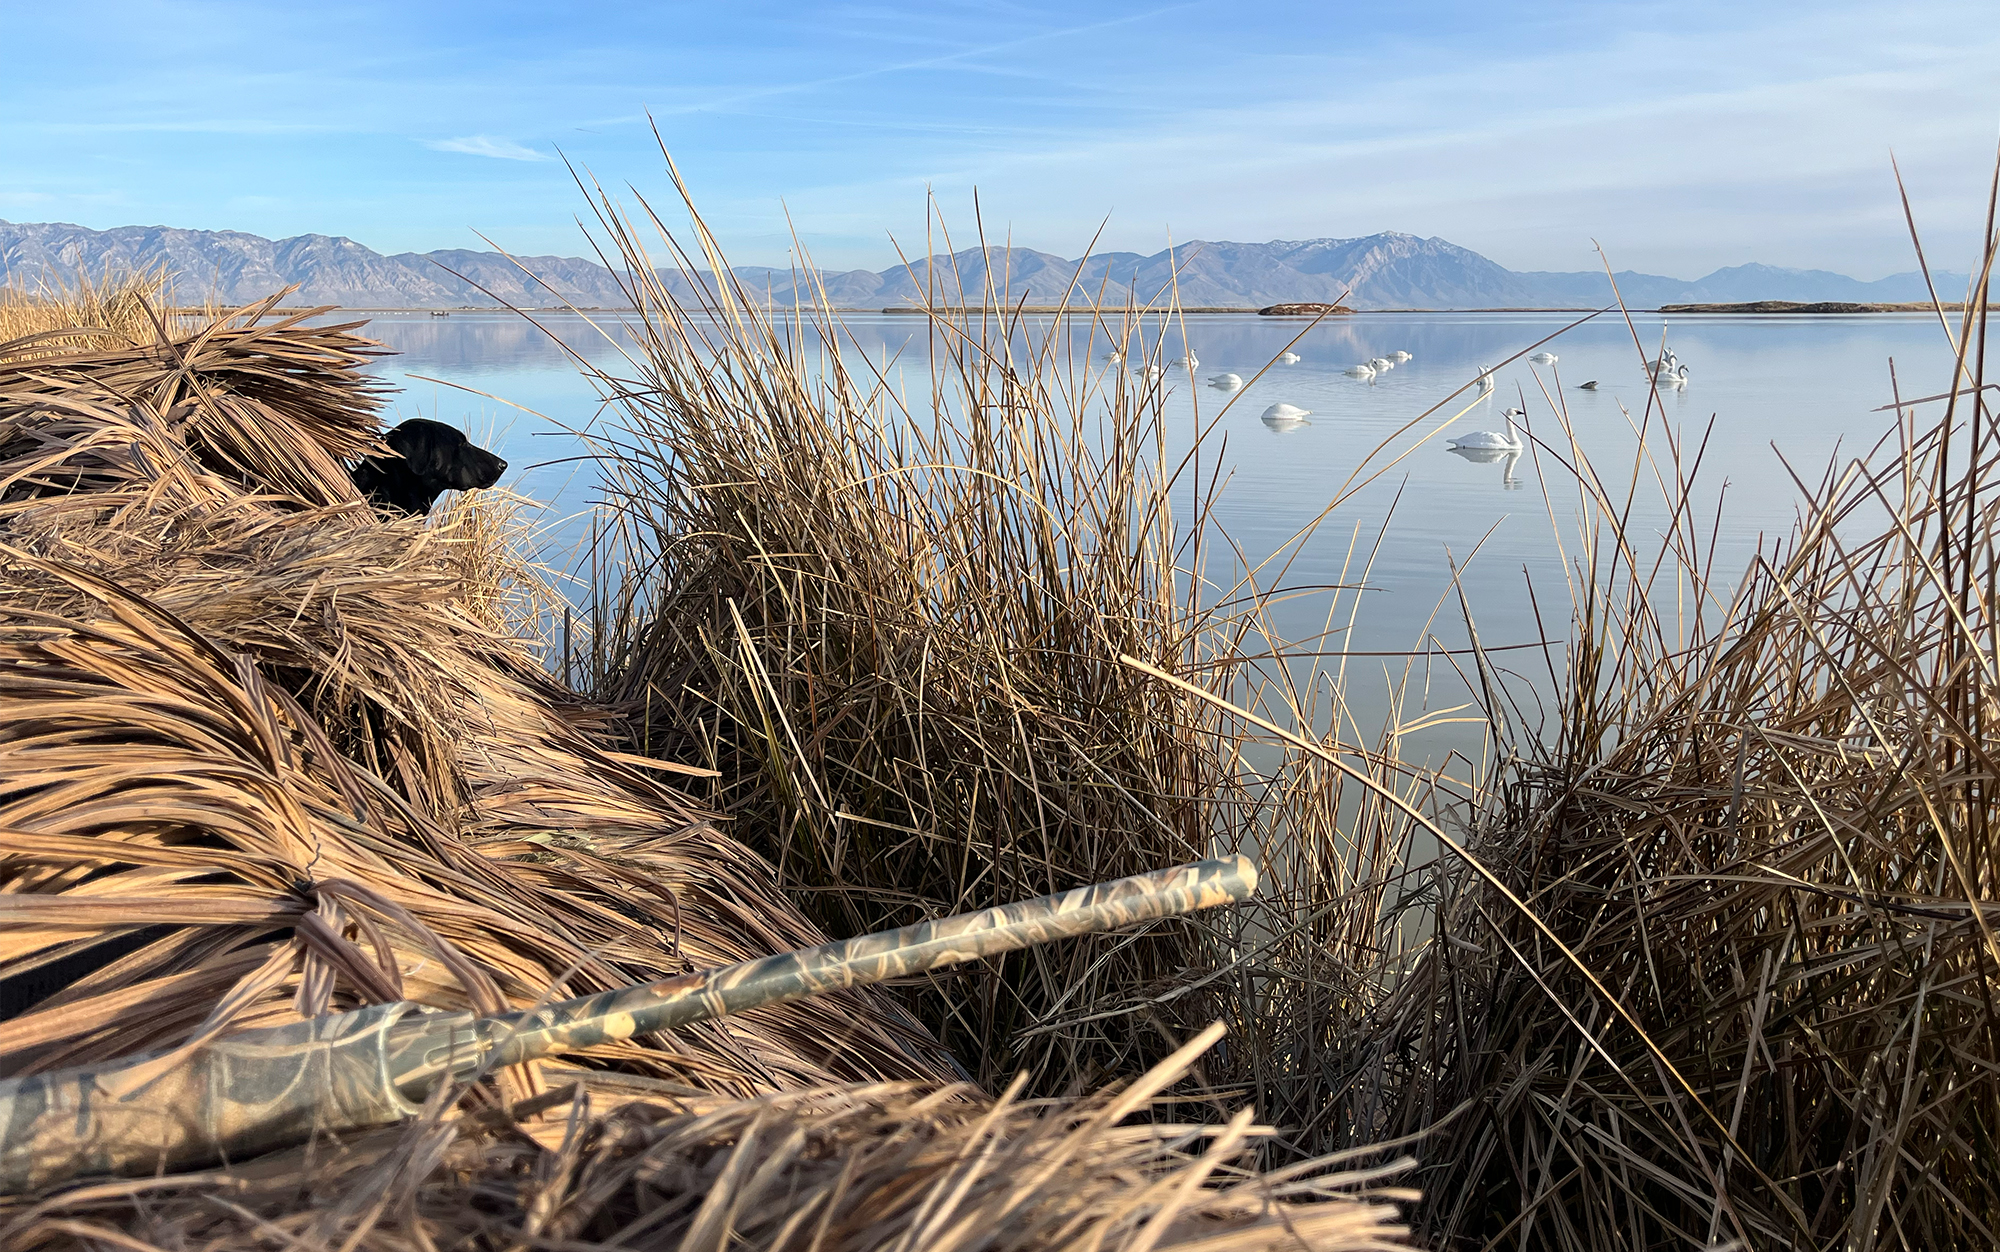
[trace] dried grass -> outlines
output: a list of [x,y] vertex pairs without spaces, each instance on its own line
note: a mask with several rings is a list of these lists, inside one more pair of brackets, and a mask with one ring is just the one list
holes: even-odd
[[[348,327],[262,324],[263,307],[139,348],[74,352],[0,364],[0,979],[33,1008],[0,1022],[0,1072],[29,1073],[189,1043],[219,1033],[396,998],[491,1012],[819,941],[757,855],[720,831],[704,808],[660,781],[705,771],[606,747],[607,712],[562,688],[534,663],[524,624],[546,618],[547,596],[501,501],[459,502],[431,520],[383,521],[357,498],[338,461],[373,446],[376,395],[358,368],[376,348]],[[986,1097],[892,999],[875,990],[822,997],[537,1063],[439,1100],[419,1122],[188,1176],[62,1186],[48,1196],[0,1198],[0,1247],[85,1249],[550,1247],[1383,1249],[1405,1245],[1379,1171],[1340,1175],[1330,1161],[1268,1177],[1249,1168],[1248,1147],[1263,1131],[1243,1113],[1223,1127],[1174,1125],[1156,1101],[1220,1032],[1199,1037],[1138,1084],[1061,1104]]]
[[[1836,466],[1810,491],[1798,531],[1739,575],[1703,563],[1700,527],[1689,517],[1652,553],[1616,527],[1621,500],[1586,476],[1591,596],[1581,602],[1560,738],[1522,748],[1466,834],[1477,855],[1535,913],[1536,927],[1493,886],[1461,870],[1440,876],[1439,942],[1340,1058],[1347,1095],[1330,1117],[1358,1142],[1430,1125],[1425,1233],[1467,1245],[1656,1248],[1734,1239],[1753,1247],[1990,1247],[2000,1229],[2000,1021],[1994,1014],[2000,860],[1992,835],[1996,682],[1992,415],[1979,408],[1923,429],[1907,416],[1881,455]],[[1656,612],[1679,591],[1698,611],[1676,624]],[[1984,340],[1978,316],[1961,328],[1968,345]],[[1684,499],[1691,485],[1669,465],[1667,483]]]
[[[2000,1058],[1992,792],[1996,670],[1994,428],[1984,399],[1985,277],[1951,335],[1967,392],[1929,427],[1907,414],[1880,450],[1805,484],[1799,529],[1744,572],[1712,565],[1714,519],[1695,508],[1700,457],[1649,405],[1630,483],[1605,477],[1572,437],[1539,447],[1543,481],[1576,484],[1569,648],[1551,667],[1560,717],[1533,724],[1492,657],[1471,656],[1461,671],[1492,746],[1490,772],[1455,781],[1398,759],[1406,720],[1364,733],[1344,703],[1345,663],[1276,636],[1263,609],[1286,556],[1243,555],[1251,578],[1208,581],[1236,555],[1207,513],[1205,443],[1177,464],[1163,457],[1155,384],[1094,363],[1107,341],[1159,363],[1164,318],[1086,307],[1046,323],[1007,318],[999,301],[932,273],[929,334],[902,363],[929,386],[911,398],[858,354],[823,307],[775,319],[727,287],[686,308],[654,282],[639,225],[659,228],[680,269],[728,272],[698,215],[685,253],[644,204],[634,219],[597,192],[599,220],[628,273],[643,349],[597,378],[627,423],[607,444],[628,577],[604,588],[585,670],[631,713],[630,742],[723,767],[716,802],[832,926],[861,928],[1102,877],[1125,863],[1223,848],[1260,855],[1270,894],[1232,917],[1026,957],[909,992],[912,1011],[988,1075],[1025,1065],[1049,1093],[1081,1075],[1135,1073],[1197,1021],[1228,1021],[1231,1041],[1199,1070],[1207,1085],[1247,1090],[1279,1131],[1261,1146],[1266,1166],[1408,1137],[1424,1146],[1417,1237],[1441,1247],[1991,1247],[2000,1233]],[[1672,524],[1659,536],[1628,525],[1633,493],[1657,482]],[[1350,621],[1353,601],[1334,594],[1327,628]],[[1555,392],[1546,429],[1567,427]]]
[[[233,986],[241,993],[228,1025],[242,1027],[401,995],[455,1007],[532,1004],[553,990],[580,994],[820,941],[760,863],[710,824],[703,809],[650,776],[674,766],[610,754],[592,733],[601,716],[552,682],[505,625],[491,536],[465,508],[433,523],[384,523],[358,499],[339,461],[372,446],[376,392],[357,369],[376,348],[347,328],[259,322],[250,314],[151,347],[42,358],[0,370],[0,707],[0,827],[10,832],[0,864],[0,958],[9,977],[84,965],[90,972],[0,1027],[0,1069],[15,1073],[120,1056],[187,1037]],[[652,1039],[598,1059],[742,1094],[810,1082],[953,1076],[950,1060],[883,999],[853,994]],[[129,949],[109,964],[85,954],[107,942]]]
[[[722,775],[712,799],[829,930],[868,931],[1139,872],[1143,867],[1244,850],[1260,857],[1265,899],[1216,919],[1189,919],[966,967],[909,990],[911,1011],[987,1079],[1025,1068],[1040,1095],[1143,1071],[1190,1031],[1228,1020],[1232,1076],[1281,1075],[1296,1040],[1277,1038],[1251,975],[1220,988],[1191,979],[1229,963],[1253,938],[1295,946],[1350,995],[1356,969],[1374,963],[1375,921],[1401,835],[1353,844],[1334,822],[1350,783],[1296,754],[1269,777],[1250,768],[1234,723],[1205,701],[1119,662],[1125,653],[1241,699],[1311,702],[1310,688],[1284,691],[1242,657],[1269,648],[1262,606],[1280,566],[1213,587],[1204,582],[1205,543],[1233,555],[1206,517],[1219,439],[1205,438],[1177,465],[1167,451],[1160,377],[1101,367],[1105,347],[1129,347],[1132,366],[1165,364],[1171,313],[1088,308],[1038,321],[990,314],[995,294],[927,273],[932,315],[902,360],[867,361],[824,305],[777,315],[733,288],[686,307],[660,282],[636,221],[599,193],[598,216],[624,262],[641,350],[595,376],[624,426],[602,442],[616,514],[597,568],[618,571],[598,588],[588,650],[574,665],[602,698],[625,709],[634,750],[707,763]],[[730,272],[696,214],[697,254],[662,235],[680,271]],[[1309,723],[1320,712],[1291,702],[1285,716]],[[1404,786],[1387,757],[1376,784]]]
[[183,317],[168,310],[170,281],[164,268],[126,273],[108,272],[96,280],[82,272],[67,284],[41,284],[31,289],[0,285],[0,360],[60,354],[82,349],[130,347],[157,342],[162,330],[178,329]]
[[1012,1090],[996,1101],[967,1084],[934,1089],[911,1084],[836,1086],[736,1100],[601,1074],[554,1093],[568,1116],[534,1123],[494,1115],[438,1120],[297,1150],[228,1172],[85,1188],[12,1214],[0,1209],[0,1240],[13,1249],[171,1248],[183,1252],[269,1246],[403,1252],[433,1248],[722,1249],[973,1252],[1092,1247],[1227,1252],[1304,1249],[1369,1252],[1407,1247],[1389,1202],[1413,1195],[1377,1185],[1382,1171],[1340,1173],[1327,1166],[1267,1177],[1243,1169],[1244,1143],[1268,1131],[1242,1115],[1226,1126],[1176,1125],[1164,1116],[1135,1126],[1128,1117],[1147,1110],[1212,1035],[1130,1087],[1071,1102],[1025,1102]]

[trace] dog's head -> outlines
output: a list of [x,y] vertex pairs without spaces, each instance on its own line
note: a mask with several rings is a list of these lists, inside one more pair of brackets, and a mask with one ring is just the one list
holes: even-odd
[[385,441],[396,457],[368,457],[354,473],[355,484],[379,505],[412,515],[427,513],[439,494],[447,490],[466,491],[494,486],[508,466],[503,459],[471,443],[461,431],[443,423],[420,418],[407,420],[387,433]]
[[463,432],[443,423],[420,418],[405,421],[387,434],[385,442],[407,462],[413,475],[427,485],[435,484],[435,490],[470,490],[490,487],[497,482],[508,465],[503,459],[471,443]]

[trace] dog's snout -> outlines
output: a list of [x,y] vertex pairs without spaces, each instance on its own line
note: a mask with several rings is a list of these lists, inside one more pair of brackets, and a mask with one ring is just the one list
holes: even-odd
[[490,453],[482,453],[474,468],[475,486],[480,487],[490,487],[497,484],[507,467],[506,460]]

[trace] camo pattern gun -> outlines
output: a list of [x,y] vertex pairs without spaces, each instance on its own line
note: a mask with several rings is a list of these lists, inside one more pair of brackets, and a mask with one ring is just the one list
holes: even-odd
[[433,1086],[521,1062],[783,1002],[1246,899],[1256,890],[1257,870],[1238,856],[1199,863],[517,1012],[485,1018],[398,1002],[223,1037],[171,1060],[159,1053],[0,1082],[0,1195],[33,1190],[80,1175],[172,1171],[220,1159],[241,1159],[327,1133],[388,1124],[416,1113]]

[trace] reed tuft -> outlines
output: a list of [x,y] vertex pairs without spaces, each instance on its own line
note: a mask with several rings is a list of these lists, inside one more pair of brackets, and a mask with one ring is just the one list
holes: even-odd
[[[613,516],[592,567],[604,572],[579,681],[625,714],[635,752],[700,762],[720,773],[709,799],[823,926],[837,933],[872,931],[1247,848],[1261,855],[1268,900],[1223,918],[1181,920],[966,967],[908,990],[911,1010],[983,1079],[1027,1069],[1047,1095],[1141,1071],[1212,1019],[1232,1022],[1231,1056],[1276,1048],[1249,976],[1222,992],[1204,981],[1262,927],[1282,931],[1276,943],[1319,946],[1328,978],[1351,985],[1355,942],[1372,949],[1388,843],[1353,846],[1331,820],[1346,781],[1295,758],[1266,778],[1248,767],[1240,726],[1201,693],[1310,702],[1241,662],[1265,602],[1253,578],[1205,584],[1199,544],[1220,542],[1207,517],[1217,439],[1177,453],[1162,424],[1159,375],[1100,366],[1107,346],[1129,350],[1134,365],[1164,363],[1169,313],[1089,308],[1040,320],[1007,316],[996,291],[963,290],[951,272],[923,273],[932,301],[912,352],[890,362],[866,360],[824,306],[778,312],[726,285],[685,306],[659,277],[634,220],[599,192],[598,218],[623,261],[642,351],[595,375],[623,428],[603,438]],[[731,272],[697,214],[693,251],[661,235],[681,271]],[[1195,683],[1193,690],[1154,678],[1147,666]]]
[[52,354],[85,348],[128,347],[157,342],[162,330],[178,329],[183,319],[170,309],[170,278],[165,268],[141,271],[109,272],[95,279],[81,272],[67,283],[45,283],[26,289],[0,284],[0,359]]
[[[2000,1032],[1992,790],[1996,683],[1994,428],[1983,390],[1990,247],[1967,314],[1941,318],[1965,393],[1929,422],[1908,408],[1876,451],[1802,485],[1799,526],[1743,571],[1713,564],[1713,519],[1696,508],[1700,455],[1649,406],[1630,483],[1602,476],[1551,396],[1543,480],[1575,491],[1570,621],[1549,673],[1556,716],[1525,720],[1528,694],[1483,655],[1460,670],[1488,748],[1478,769],[1454,777],[1400,757],[1422,707],[1364,730],[1345,702],[1346,665],[1277,635],[1265,607],[1286,554],[1238,553],[1212,522],[1212,443],[1164,438],[1155,380],[1092,365],[1107,343],[1157,365],[1173,310],[1079,308],[1048,321],[1007,317],[1007,299],[928,270],[929,322],[903,359],[867,362],[822,307],[770,313],[725,283],[683,308],[660,283],[633,217],[596,191],[598,219],[627,272],[643,349],[596,378],[626,420],[605,442],[623,581],[602,583],[583,673],[627,714],[632,742],[721,769],[712,801],[830,929],[864,929],[1226,848],[1260,856],[1270,894],[1232,916],[1031,956],[907,992],[913,1012],[986,1075],[1026,1066],[1043,1089],[1139,1070],[1201,1020],[1228,1022],[1229,1044],[1204,1060],[1191,1090],[1247,1090],[1278,1132],[1261,1145],[1266,1165],[1406,1141],[1422,1160],[1416,1235],[1436,1247],[1988,1247],[2000,1236]],[[659,230],[682,272],[729,273],[697,214],[691,249]],[[1657,535],[1630,524],[1633,492],[1658,482],[1671,525]],[[1355,610],[1333,592],[1329,630]]]

